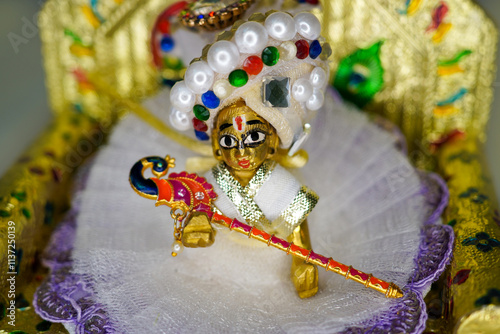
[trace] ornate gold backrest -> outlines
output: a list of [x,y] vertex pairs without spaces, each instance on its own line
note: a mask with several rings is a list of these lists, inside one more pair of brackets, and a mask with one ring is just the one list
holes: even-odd
[[[407,138],[415,161],[423,161],[428,145],[455,130],[483,139],[492,96],[491,84],[493,79],[497,32],[492,22],[478,6],[469,0],[331,0],[324,2],[324,10],[314,10],[323,23],[323,34],[333,46],[332,65],[335,85],[342,94],[367,110],[382,114],[400,126]],[[122,95],[135,100],[151,94],[160,86],[160,76],[154,67],[150,50],[151,32],[157,17],[164,9],[173,4],[174,0],[100,0],[94,8],[85,0],[49,0],[43,10],[40,21],[44,50],[44,56],[50,100],[55,112],[65,112],[73,107],[101,119],[107,119],[116,106],[107,95],[94,90],[92,84],[86,81],[80,70],[97,73]]]

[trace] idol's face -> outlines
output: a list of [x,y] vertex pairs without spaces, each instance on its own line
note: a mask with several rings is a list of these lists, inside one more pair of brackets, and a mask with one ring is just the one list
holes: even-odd
[[248,171],[257,170],[265,160],[270,158],[276,151],[278,139],[275,129],[265,120],[248,107],[243,104],[237,107],[232,106],[219,112],[214,125],[213,136],[213,142],[214,150],[219,159],[223,160],[229,168],[238,171]]

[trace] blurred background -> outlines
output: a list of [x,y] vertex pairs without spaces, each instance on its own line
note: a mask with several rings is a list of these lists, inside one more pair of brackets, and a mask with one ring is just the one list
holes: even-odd
[[[41,50],[41,44],[37,24],[37,15],[45,0],[0,0],[0,156],[0,178],[9,167],[30,144],[37,138],[50,122],[53,116],[49,108],[44,83],[44,72],[42,67]],[[486,146],[486,151],[490,170],[493,176],[497,198],[500,198],[500,81],[498,74],[494,86],[495,99],[493,103],[488,130],[488,138]],[[500,21],[500,0],[475,0],[499,26]],[[500,63],[497,58],[497,67]]]

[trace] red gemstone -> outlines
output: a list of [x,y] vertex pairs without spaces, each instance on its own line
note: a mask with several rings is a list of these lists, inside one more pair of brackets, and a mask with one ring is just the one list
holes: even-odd
[[170,25],[168,21],[162,21],[158,23],[158,28],[163,34],[169,33],[170,27]]
[[214,17],[215,13],[214,11],[210,12],[209,15],[210,17]]
[[296,42],[297,52],[296,57],[299,59],[305,59],[309,54],[309,45],[307,41],[303,40],[299,40]]
[[258,75],[261,71],[263,68],[263,63],[260,57],[253,55],[254,56],[249,56],[244,62],[243,64],[243,68],[248,74],[253,75]]
[[206,132],[208,129],[208,127],[205,122],[204,122],[200,120],[195,117],[195,118],[192,119],[193,126],[196,131]]

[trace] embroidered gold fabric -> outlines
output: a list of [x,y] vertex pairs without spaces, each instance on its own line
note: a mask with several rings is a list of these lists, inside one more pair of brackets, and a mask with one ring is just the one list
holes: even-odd
[[302,186],[292,201],[285,209],[278,218],[271,222],[267,219],[259,206],[255,203],[254,198],[262,186],[270,177],[276,165],[275,161],[266,161],[259,169],[247,186],[243,187],[230,173],[223,162],[213,167],[212,172],[217,183],[221,189],[235,206],[246,222],[258,228],[277,235],[285,237],[291,234],[296,227],[302,223],[317,203],[319,197],[311,190],[305,186]]
[[313,191],[306,186],[302,186],[299,191],[290,204],[273,223],[276,227],[277,232],[282,235],[290,235],[296,227],[300,225],[306,218],[318,202],[319,196]]

